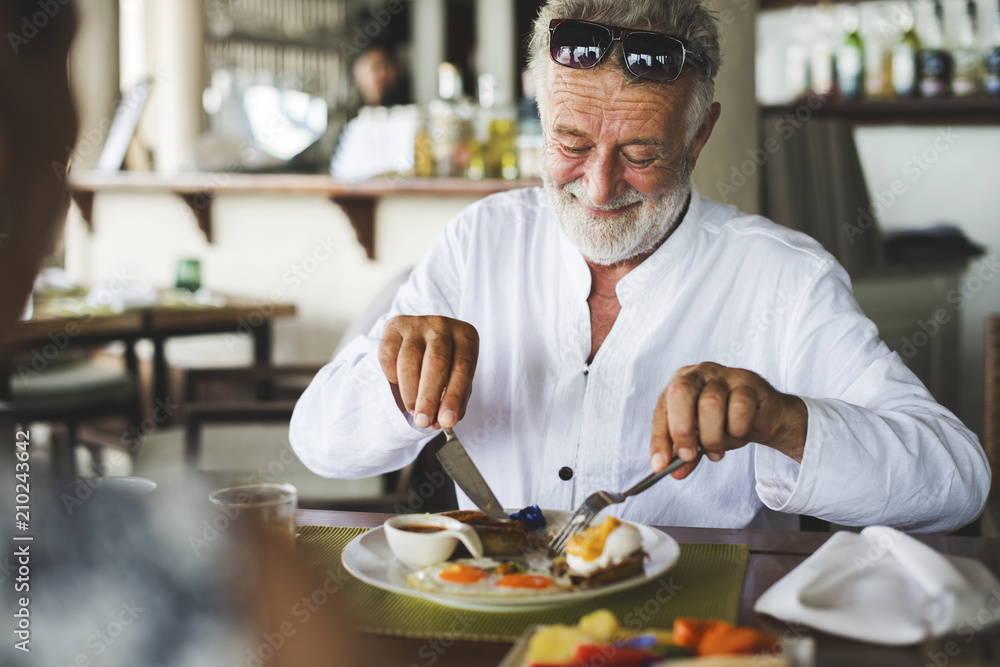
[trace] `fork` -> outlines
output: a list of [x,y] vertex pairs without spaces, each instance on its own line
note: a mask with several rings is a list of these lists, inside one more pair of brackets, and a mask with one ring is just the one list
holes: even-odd
[[571,537],[587,528],[598,514],[610,505],[622,503],[626,498],[640,494],[686,463],[675,455],[669,464],[662,470],[649,475],[627,490],[619,493],[600,491],[592,493],[577,510],[562,528],[550,541],[548,547],[551,553],[555,555],[562,553],[566,544]]

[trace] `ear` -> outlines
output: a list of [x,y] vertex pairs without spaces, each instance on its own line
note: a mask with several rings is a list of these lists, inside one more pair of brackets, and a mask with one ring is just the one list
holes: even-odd
[[713,102],[700,127],[691,142],[691,168],[693,169],[702,150],[708,141],[713,129],[721,114],[721,105],[717,102]]

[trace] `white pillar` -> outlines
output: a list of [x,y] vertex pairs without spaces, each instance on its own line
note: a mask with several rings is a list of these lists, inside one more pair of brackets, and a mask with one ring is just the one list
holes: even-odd
[[74,156],[74,168],[81,170],[93,168],[96,164],[111,124],[119,97],[119,35],[118,0],[90,0],[85,3],[77,3],[79,14],[79,29],[70,54],[70,73],[80,120],[80,132]]
[[516,71],[517,54],[520,47],[516,33],[516,8],[513,0],[477,0],[476,9],[476,33],[478,74],[493,74],[497,79],[499,88],[495,103],[499,106],[513,105],[515,94],[520,73]]
[[437,84],[437,65],[445,60],[446,21],[445,0],[413,0],[411,12],[412,18],[413,51],[412,60],[415,101],[419,104],[426,104],[438,97]]
[[204,86],[203,67],[204,54],[203,33],[203,9],[201,0],[154,0],[154,16],[157,33],[156,67],[158,79],[154,92],[159,132],[155,149],[156,170],[162,173],[176,173],[188,168],[194,143],[202,129],[202,112],[201,99]]

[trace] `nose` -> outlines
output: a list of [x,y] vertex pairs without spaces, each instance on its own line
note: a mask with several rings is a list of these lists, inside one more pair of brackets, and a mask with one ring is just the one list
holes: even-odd
[[617,156],[608,151],[593,151],[589,157],[585,168],[584,185],[592,203],[599,206],[605,206],[625,191],[624,170]]

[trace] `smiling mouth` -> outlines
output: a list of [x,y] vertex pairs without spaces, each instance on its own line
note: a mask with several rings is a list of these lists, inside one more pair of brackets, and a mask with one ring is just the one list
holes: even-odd
[[635,202],[619,208],[611,209],[595,208],[585,204],[579,197],[575,197],[577,203],[583,208],[592,216],[602,218],[611,218],[619,216],[631,210],[635,207],[639,206],[642,202]]

